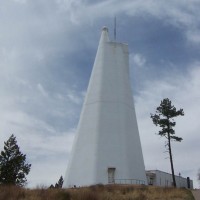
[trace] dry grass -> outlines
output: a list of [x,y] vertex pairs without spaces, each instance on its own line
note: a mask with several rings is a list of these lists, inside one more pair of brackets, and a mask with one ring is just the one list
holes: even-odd
[[1,186],[0,189],[0,200],[194,200],[194,199],[190,190],[184,189],[165,188],[157,187],[138,186],[106,185],[107,186],[101,185],[92,186],[83,188],[71,189],[43,189],[45,188],[37,189],[25,189],[17,187]]

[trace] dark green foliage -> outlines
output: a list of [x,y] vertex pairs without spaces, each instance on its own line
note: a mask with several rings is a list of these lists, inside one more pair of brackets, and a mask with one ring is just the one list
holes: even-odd
[[61,176],[58,181],[58,183],[56,183],[55,188],[62,188],[63,183],[64,181],[62,176]]
[[156,114],[152,115],[151,113],[151,117],[153,121],[153,122],[156,126],[160,126],[162,128],[159,132],[158,134],[161,136],[166,136],[164,137],[168,138],[168,133],[170,134],[170,138],[176,141],[180,141],[179,142],[183,139],[182,138],[175,136],[174,137],[175,132],[176,131],[172,128],[175,127],[176,123],[173,118],[179,116],[179,115],[183,116],[184,114],[183,109],[181,109],[177,111],[175,107],[171,104],[171,101],[167,98],[162,100],[160,105],[156,110]]
[[151,116],[152,120],[155,125],[160,127],[162,129],[157,134],[163,137],[163,136],[167,138],[166,146],[170,156],[171,170],[172,170],[173,182],[175,188],[176,186],[176,185],[174,173],[173,163],[171,147],[171,140],[181,142],[183,138],[175,136],[175,132],[174,128],[176,124],[176,123],[174,120],[175,117],[184,115],[183,109],[176,110],[176,108],[172,105],[170,100],[167,98],[166,98],[162,100],[160,105],[156,110],[156,114],[151,114]]
[[16,137],[12,134],[8,140],[9,141],[4,142],[4,151],[1,151],[0,158],[0,184],[3,185],[12,185],[23,186],[25,185],[27,180],[26,177],[30,171],[31,165],[26,163],[26,155],[25,155],[21,153],[18,145],[17,144]]
[[64,180],[62,176],[61,176],[58,181],[55,185],[55,187],[52,183],[49,188],[51,189],[56,188],[62,188],[62,187]]

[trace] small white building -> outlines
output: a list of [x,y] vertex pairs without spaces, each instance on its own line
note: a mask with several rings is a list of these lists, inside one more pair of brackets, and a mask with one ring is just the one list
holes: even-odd
[[[159,170],[147,170],[146,173],[148,185],[160,186],[165,187],[171,187],[173,186],[173,182],[172,175],[169,173],[164,172]],[[193,182],[189,177],[185,178],[180,175],[181,176],[175,176],[176,182],[177,187],[180,188],[185,187],[183,188],[188,188],[193,189]]]

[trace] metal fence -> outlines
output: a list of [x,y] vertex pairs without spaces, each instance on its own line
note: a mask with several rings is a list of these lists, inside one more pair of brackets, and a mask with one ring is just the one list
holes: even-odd
[[136,179],[115,179],[115,182],[113,183],[118,184],[135,184],[140,185],[145,184],[145,181]]

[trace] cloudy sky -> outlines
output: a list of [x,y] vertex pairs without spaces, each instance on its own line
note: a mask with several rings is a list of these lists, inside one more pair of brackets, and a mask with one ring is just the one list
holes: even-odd
[[176,134],[184,139],[181,143],[173,143],[175,173],[185,177],[190,176],[194,181],[195,187],[199,187],[196,179],[198,170],[200,166],[199,154],[200,150],[200,124],[199,120],[200,106],[200,91],[200,0],[149,0],[143,1],[137,0],[22,0],[0,0],[0,149],[4,148],[3,144],[13,132],[16,137],[22,152],[27,155],[27,159],[32,165],[31,171],[28,177],[28,187],[47,186],[57,181],[65,172],[84,97],[86,92],[101,32],[101,28],[105,25],[109,28],[110,38],[113,39],[113,26],[114,16],[117,16],[117,41],[129,43],[130,59],[130,75],[138,122],[146,169],[157,169],[170,172],[170,163],[164,147],[165,143],[164,139],[155,134],[157,130],[150,118],[150,113],[154,113],[161,100],[166,97],[170,98],[176,107],[184,109],[185,116],[177,118]]

